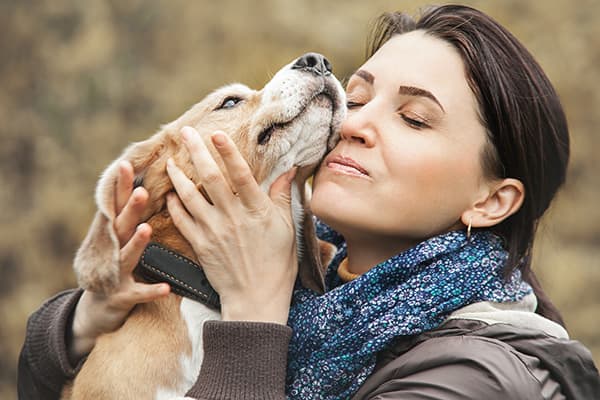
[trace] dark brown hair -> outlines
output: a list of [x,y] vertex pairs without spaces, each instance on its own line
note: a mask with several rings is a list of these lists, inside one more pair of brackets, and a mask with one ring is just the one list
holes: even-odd
[[466,79],[477,100],[481,122],[487,131],[488,143],[482,155],[482,166],[487,176],[499,178],[514,178],[520,180],[525,188],[525,199],[519,211],[491,229],[504,239],[509,255],[505,272],[508,277],[516,267],[520,269],[524,277],[532,286],[538,298],[538,307],[536,312],[564,325],[559,312],[544,293],[531,268],[531,252],[538,223],[559,188],[565,180],[569,154],[569,137],[566,119],[558,96],[542,69],[533,57],[515,37],[495,21],[483,13],[467,6],[449,5],[425,9],[417,20],[404,13],[385,13],[378,19],[371,33],[367,54],[369,58],[392,36],[416,30],[421,30],[452,45],[459,53],[465,66]]

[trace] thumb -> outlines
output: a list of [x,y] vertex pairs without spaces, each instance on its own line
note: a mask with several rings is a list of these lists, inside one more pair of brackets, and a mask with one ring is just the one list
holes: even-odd
[[271,199],[277,206],[282,207],[289,208],[291,201],[291,185],[296,175],[297,167],[293,167],[291,170],[283,174],[275,180],[271,186],[269,191],[269,195]]

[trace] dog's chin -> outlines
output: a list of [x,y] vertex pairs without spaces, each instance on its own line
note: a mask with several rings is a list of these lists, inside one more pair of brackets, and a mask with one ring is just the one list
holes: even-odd
[[332,120],[334,113],[333,103],[330,97],[325,95],[318,95],[313,99],[299,115],[290,122],[286,128],[285,136],[289,138],[295,138],[295,142],[292,142],[289,151],[281,154],[285,159],[286,155],[294,155],[293,165],[304,167],[310,165],[316,165],[324,155],[327,150],[329,139],[333,133]]
[[[311,150],[322,154],[316,159],[305,160],[301,165],[305,165],[312,162],[319,162],[323,155],[333,149],[339,140],[341,126],[346,114],[345,103],[339,101],[339,99],[334,99],[325,93],[321,93],[313,98],[313,99],[306,107],[291,123],[296,126],[305,131],[303,135],[313,135],[314,139],[313,146],[308,146],[307,150],[311,154]],[[300,136],[298,140],[305,140],[304,136]]]

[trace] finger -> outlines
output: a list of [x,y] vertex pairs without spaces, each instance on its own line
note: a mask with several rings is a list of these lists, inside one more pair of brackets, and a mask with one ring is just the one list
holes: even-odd
[[152,229],[150,225],[146,223],[139,225],[132,237],[123,247],[120,252],[120,264],[121,272],[125,274],[130,274],[135,269],[146,247],[150,241]]
[[141,222],[142,217],[147,204],[149,195],[145,188],[141,187],[138,187],[131,193],[125,206],[115,219],[114,227],[121,245],[127,242],[131,237],[135,230],[137,225]]
[[253,176],[249,166],[233,142],[228,136],[221,132],[216,132],[211,137],[213,143],[223,161],[232,184],[232,188],[237,194],[243,203],[249,208],[256,208],[264,204],[264,194]]
[[226,206],[233,197],[233,191],[226,180],[217,164],[197,131],[191,127],[183,127],[182,132],[183,138],[201,183],[204,188],[215,205]]
[[199,233],[199,226],[194,223],[194,219],[190,216],[179,198],[175,194],[171,193],[167,196],[167,208],[175,226],[186,239],[193,245],[194,240],[191,239]]
[[194,216],[201,215],[210,212],[210,206],[208,201],[199,191],[195,185],[174,162],[170,157],[167,161],[167,172],[177,194],[185,206],[186,209]]
[[132,192],[133,188],[133,181],[134,177],[133,168],[129,161],[124,160],[119,163],[118,170],[118,174],[115,193],[115,208],[117,216],[122,211],[126,204]]
[[297,167],[293,167],[291,170],[283,174],[274,181],[270,188],[269,192],[269,196],[273,201],[277,205],[284,208],[289,209],[291,202],[291,186],[294,179],[297,171]]
[[170,286],[166,283],[148,284],[139,282],[135,282],[129,290],[131,295],[130,301],[135,304],[146,303],[156,300],[169,294],[170,292]]

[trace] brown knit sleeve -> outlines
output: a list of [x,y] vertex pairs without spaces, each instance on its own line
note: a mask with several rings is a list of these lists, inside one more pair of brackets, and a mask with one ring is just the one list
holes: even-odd
[[25,341],[20,354],[18,369],[18,387],[19,399],[58,399],[63,386],[67,380],[73,379],[84,360],[76,366],[72,366],[68,359],[65,336],[75,307],[83,291],[74,289],[60,293],[48,300],[34,313],[30,317],[27,324]]
[[202,400],[223,399],[259,399],[263,400],[276,399],[285,399],[285,383],[287,356],[287,350],[292,331],[288,326],[273,323],[208,321],[203,326],[204,357],[198,380],[186,396]]

